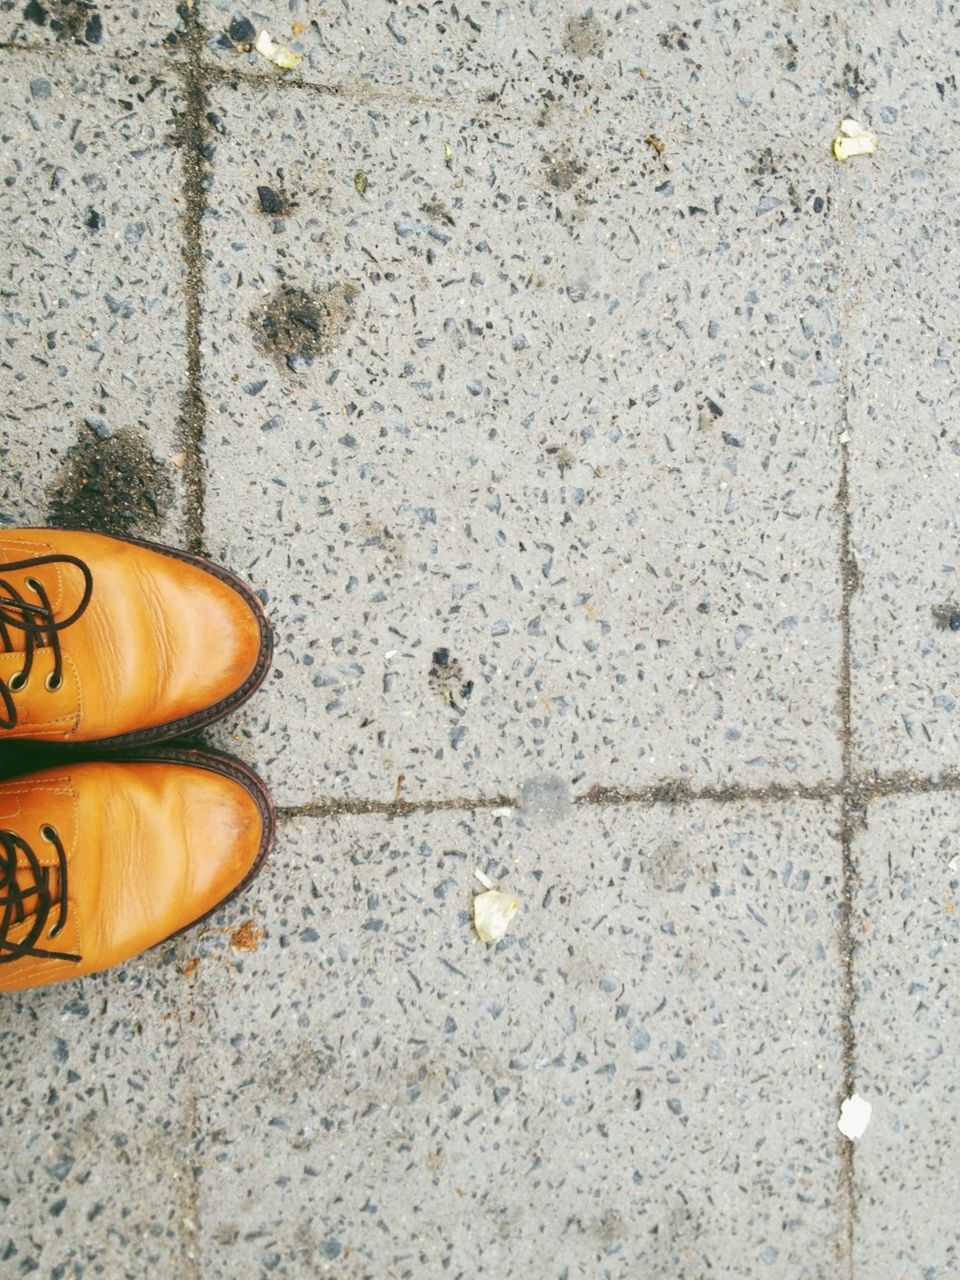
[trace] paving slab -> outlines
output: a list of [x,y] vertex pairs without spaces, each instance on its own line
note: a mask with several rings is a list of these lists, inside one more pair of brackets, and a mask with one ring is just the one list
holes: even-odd
[[877,53],[863,64],[871,74],[863,93],[869,122],[879,135],[878,155],[845,175],[845,194],[850,207],[848,308],[850,337],[848,354],[853,546],[862,580],[851,610],[856,749],[861,768],[883,774],[904,770],[935,776],[960,764],[960,735],[956,718],[960,632],[949,624],[960,602],[955,492],[960,470],[960,438],[955,423],[958,400],[955,320],[960,294],[957,283],[960,259],[952,213],[959,194],[955,164],[957,91],[951,80],[955,41],[953,24],[931,6],[926,12],[924,40],[905,40],[893,15],[873,33]]
[[[556,822],[466,813],[287,821],[269,867],[247,898],[224,917],[194,975],[198,1127],[194,1150],[204,1277],[334,1275],[351,1278],[434,1274],[560,1277],[724,1274],[803,1277],[836,1275],[839,1155],[835,1131],[839,1001],[837,811],[808,801],[775,811],[751,805],[577,809]],[[523,903],[506,939],[491,947],[476,939],[469,917],[476,867]],[[247,953],[229,944],[244,916],[250,920]]]
[[182,107],[174,76],[148,78],[128,66],[108,67],[76,54],[46,64],[17,57],[3,62],[24,74],[8,77],[0,90],[3,147],[9,160],[0,198],[0,214],[9,237],[3,272],[2,313],[4,393],[0,416],[0,518],[6,524],[49,522],[178,537],[183,457],[178,457],[177,422],[186,372],[182,257],[180,248],[181,160],[170,140],[176,112]]
[[960,936],[960,799],[954,796],[894,796],[870,807],[867,828],[856,841],[862,881],[857,906],[864,930],[857,951],[857,1089],[873,1106],[871,1122],[855,1151],[856,1191],[855,1275],[907,1280],[919,1276],[933,1280],[952,1275],[960,1265],[960,1236],[955,1209],[960,1190],[960,1100],[955,1068],[955,1047],[960,1028],[956,959]]
[[264,695],[236,722],[284,803],[332,792],[392,799],[401,774],[407,795],[512,793],[521,780],[556,773],[573,788],[683,776],[692,782],[821,780],[838,775],[838,544],[839,321],[830,285],[834,247],[829,219],[799,215],[833,173],[817,154],[730,185],[743,162],[698,139],[671,169],[639,130],[582,115],[526,126],[411,107],[401,113],[288,89],[281,94],[226,84],[210,98],[219,126],[204,234],[208,254],[203,341],[208,428],[206,537],[212,550],[265,589],[280,636],[275,671]]

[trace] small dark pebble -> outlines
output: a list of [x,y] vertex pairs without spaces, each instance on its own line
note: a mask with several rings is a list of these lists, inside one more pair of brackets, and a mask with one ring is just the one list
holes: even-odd
[[723,410],[711,397],[705,397],[705,404],[715,418],[723,416]]
[[75,1163],[75,1159],[69,1155],[61,1159],[50,1166],[46,1166],[46,1171],[59,1181],[63,1181],[69,1174]]
[[49,99],[52,93],[50,82],[45,79],[39,78],[31,81],[30,86],[31,97],[35,100]]
[[239,16],[234,18],[228,29],[228,35],[235,44],[249,44],[254,42],[256,38],[256,31],[251,21],[245,17]]
[[742,440],[727,432],[723,432],[722,435],[723,442],[732,447],[741,448],[743,444]]
[[432,662],[434,666],[444,668],[448,666],[450,661],[450,654],[449,649],[445,647],[441,647],[434,651],[432,655]]
[[949,629],[953,631],[960,631],[960,612],[953,612],[949,615],[948,622]]
[[23,15],[26,20],[34,23],[39,26],[44,26],[47,20],[47,10],[36,0],[30,0],[23,11]]
[[273,215],[282,213],[284,209],[284,201],[280,195],[268,186],[262,185],[257,187],[257,191],[261,206],[264,212]]
[[308,311],[298,310],[290,310],[289,315],[292,320],[314,332],[319,332],[319,322],[317,316]]
[[90,207],[84,220],[84,225],[89,229],[93,231],[97,231],[101,230],[103,223],[102,215]]
[[297,352],[288,356],[286,362],[289,369],[293,372],[298,374],[304,372],[312,366],[314,362],[314,357],[312,353],[308,352]]
[[112,432],[104,420],[99,418],[92,418],[88,417],[84,419],[85,425],[96,435],[98,439],[103,440],[110,438]]
[[225,135],[227,131],[221,117],[216,112],[210,111],[206,113],[206,120],[220,135]]
[[100,44],[103,34],[103,27],[102,20],[99,14],[95,12],[87,22],[84,35],[84,39],[87,44]]

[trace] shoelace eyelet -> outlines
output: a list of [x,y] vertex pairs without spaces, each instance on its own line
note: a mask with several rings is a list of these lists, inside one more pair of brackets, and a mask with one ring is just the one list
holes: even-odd
[[25,581],[26,586],[31,590],[37,593],[39,593],[41,589],[41,585],[38,580],[32,577],[28,577]]
[[63,685],[63,675],[57,676],[52,671],[45,679],[45,687],[47,691],[52,692],[59,691]]
[[26,685],[27,680],[23,671],[13,674],[7,683],[8,689],[12,692],[21,692]]

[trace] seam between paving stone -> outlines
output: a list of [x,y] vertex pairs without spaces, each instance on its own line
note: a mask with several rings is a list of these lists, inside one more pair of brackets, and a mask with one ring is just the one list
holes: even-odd
[[[934,779],[901,773],[883,778],[859,777],[817,784],[773,783],[761,786],[730,785],[721,787],[693,787],[685,780],[669,780],[634,789],[594,787],[573,800],[574,807],[583,808],[667,805],[677,807],[699,803],[715,805],[752,803],[763,804],[786,804],[796,801],[841,802],[841,848],[844,840],[844,821],[850,822],[850,840],[863,820],[868,804],[892,796],[960,793],[960,774],[952,771]],[[521,809],[521,801],[515,796],[500,795],[491,797],[429,797],[415,801],[387,801],[358,798],[323,797],[296,805],[277,806],[277,817],[282,820],[371,815],[379,814],[392,817],[443,812],[477,812],[493,809]]]
[[203,446],[206,424],[201,338],[204,287],[203,222],[206,205],[206,182],[209,127],[206,118],[208,108],[207,85],[202,66],[202,30],[195,15],[191,12],[188,23],[188,58],[176,66],[182,78],[185,104],[180,126],[180,143],[183,160],[183,255],[187,273],[185,285],[186,314],[185,321],[187,360],[186,380],[180,424],[180,442],[184,453],[185,521],[188,550],[200,554],[204,548],[205,469],[203,463]]
[[[850,381],[847,356],[851,333],[851,301],[846,288],[854,218],[853,199],[843,183],[838,201],[837,286],[841,335],[840,359],[841,429],[839,437],[841,471],[837,499],[840,522],[839,566],[841,590],[841,649],[838,693],[840,718],[842,783],[840,843],[841,847],[841,908],[837,931],[843,967],[841,1002],[841,1077],[837,1107],[855,1092],[857,1060],[856,906],[859,887],[859,867],[855,844],[855,833],[865,825],[869,788],[857,785],[854,768],[851,612],[854,597],[862,582],[852,543],[852,509],[850,483]],[[839,1190],[845,1240],[842,1245],[847,1280],[855,1279],[855,1241],[857,1213],[855,1143],[838,1133],[837,1140],[841,1163]],[[843,20],[843,33],[850,44],[849,24]]]
[[[204,551],[206,479],[203,450],[206,427],[206,404],[204,395],[201,332],[204,297],[203,221],[206,208],[206,184],[209,154],[208,95],[202,62],[204,33],[194,9],[188,9],[186,19],[188,57],[175,66],[182,79],[185,102],[179,137],[183,167],[183,256],[186,268],[185,288],[186,384],[179,426],[181,446],[184,452],[185,522],[187,549],[198,554]],[[198,1132],[199,1096],[187,1058],[184,1105],[182,1119],[186,1139],[181,1178],[183,1209],[178,1230],[183,1280],[199,1280],[194,1245],[201,1228],[199,1167],[193,1155]],[[195,992],[191,983],[185,1001],[177,1003],[181,1048],[193,1058],[197,1055],[194,1000]]]

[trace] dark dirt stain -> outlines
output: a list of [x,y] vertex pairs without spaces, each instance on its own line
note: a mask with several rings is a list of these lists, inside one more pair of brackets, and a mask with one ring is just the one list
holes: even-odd
[[48,491],[49,508],[48,519],[53,526],[82,528],[115,535],[151,534],[157,531],[175,496],[175,487],[167,466],[155,458],[141,436],[130,429],[122,429],[104,438],[97,429],[84,425],[77,443],[66,453],[60,473]]
[[461,663],[451,655],[448,648],[440,647],[433,651],[429,675],[430,687],[454,710],[462,713],[464,709],[456,701],[466,702],[473,695],[474,681],[465,679]]
[[585,163],[562,146],[555,152],[541,154],[547,183],[556,190],[567,191],[574,187],[587,173],[587,167]]
[[455,226],[455,220],[451,211],[443,202],[435,198],[421,206],[421,211],[433,221],[451,227]]
[[48,21],[51,29],[60,40],[84,44],[99,44],[103,36],[102,20],[95,4],[88,0],[45,0],[44,4],[36,0],[30,0],[23,10],[23,18],[39,26],[45,26]]
[[931,608],[935,622],[940,630],[960,631],[960,607],[949,602]]
[[606,37],[598,19],[592,15],[570,17],[566,24],[563,45],[565,51],[581,58],[599,55],[606,45]]
[[273,358],[281,370],[302,373],[314,363],[315,359],[331,353],[353,319],[355,303],[360,291],[358,286],[350,282],[340,282],[315,293],[287,284],[281,285],[265,303],[251,313],[250,322],[258,348]]
[[689,51],[689,35],[675,23],[672,23],[666,32],[660,33],[658,37],[660,45],[665,49],[672,50]]

